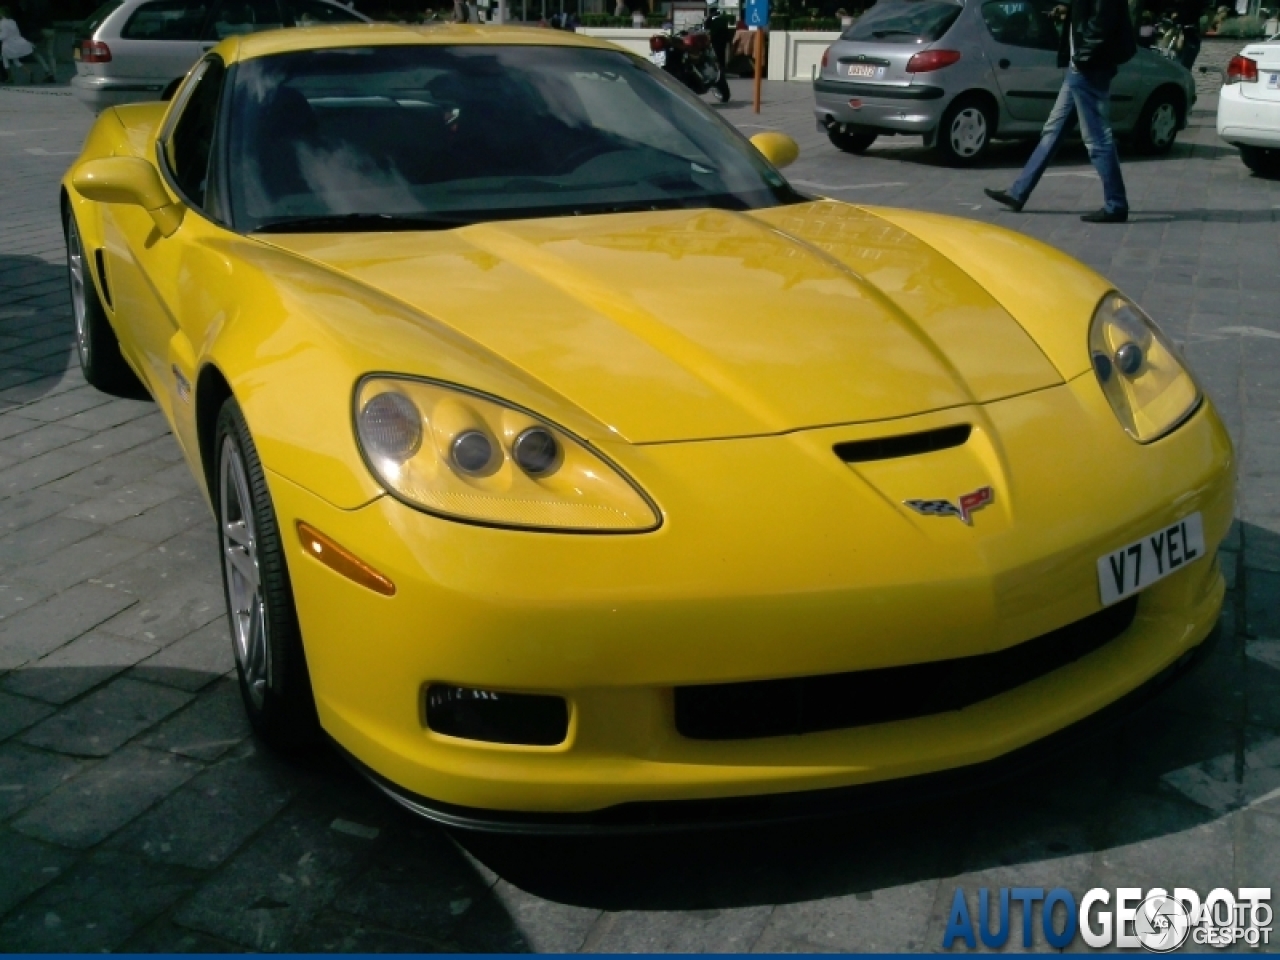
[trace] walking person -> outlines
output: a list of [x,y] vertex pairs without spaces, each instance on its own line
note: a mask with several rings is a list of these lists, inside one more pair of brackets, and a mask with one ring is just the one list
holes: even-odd
[[9,8],[0,4],[0,63],[5,73],[7,82],[13,79],[17,68],[23,58],[34,52],[34,46],[23,37],[15,20],[11,18]]
[[35,47],[34,54],[45,73],[45,82],[51,83],[56,81],[56,52],[55,48],[56,34],[49,0],[19,0],[19,22],[22,33]]
[[1119,66],[1135,56],[1137,46],[1126,0],[1071,0],[1070,4],[1057,10],[1066,17],[1058,54],[1059,65],[1068,69],[1056,102],[1043,129],[1040,142],[1015,183],[1008,191],[985,189],[986,195],[1015,211],[1021,211],[1063,141],[1078,120],[1089,157],[1102,182],[1105,204],[1100,210],[1082,215],[1081,220],[1093,223],[1125,223],[1129,209],[1114,137],[1109,122],[1110,85]]

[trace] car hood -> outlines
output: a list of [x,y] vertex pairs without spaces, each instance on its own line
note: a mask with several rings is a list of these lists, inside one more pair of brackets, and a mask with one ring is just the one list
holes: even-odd
[[487,223],[441,232],[259,236],[266,241],[401,301],[430,322],[446,325],[571,401],[628,442],[647,443],[765,435],[824,425],[885,420],[1029,392],[1063,382],[1057,371],[1019,323],[967,274],[912,234],[863,209],[833,202],[815,202],[744,213],[711,210],[654,212]]

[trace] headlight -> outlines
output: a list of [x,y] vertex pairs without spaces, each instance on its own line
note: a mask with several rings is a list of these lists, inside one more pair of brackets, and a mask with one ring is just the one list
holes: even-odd
[[583,532],[631,532],[651,530],[660,525],[659,513],[646,496],[617,468],[574,436],[522,409],[458,388],[430,381],[386,376],[369,376],[357,385],[355,396],[355,429],[362,455],[379,481],[397,498],[429,512],[454,519],[506,527]]
[[1179,358],[1174,348],[1154,323],[1138,306],[1114,291],[1104,297],[1094,314],[1089,337],[1089,345],[1094,371],[1105,395],[1125,430],[1139,443],[1148,443],[1170,432],[1194,412],[1201,399],[1198,386]]

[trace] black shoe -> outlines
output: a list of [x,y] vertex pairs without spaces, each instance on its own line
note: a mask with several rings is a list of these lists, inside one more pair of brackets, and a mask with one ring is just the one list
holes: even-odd
[[1020,212],[1025,204],[1017,200],[1005,191],[993,190],[988,188],[983,191],[988,197],[1009,208],[1014,212]]
[[1094,212],[1082,215],[1080,220],[1090,223],[1126,223],[1128,216],[1128,210],[1108,211],[1103,209]]

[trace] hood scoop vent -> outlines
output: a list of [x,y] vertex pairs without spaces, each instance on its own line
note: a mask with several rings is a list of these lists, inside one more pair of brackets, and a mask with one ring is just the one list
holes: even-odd
[[837,456],[846,463],[857,463],[905,457],[961,446],[968,441],[972,427],[966,423],[917,433],[836,444],[833,449]]

